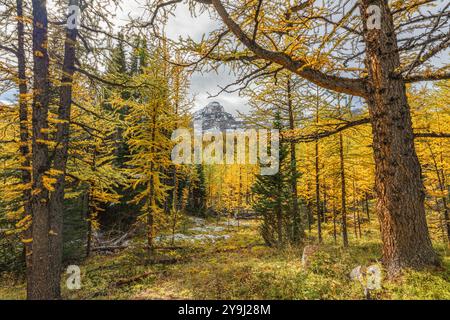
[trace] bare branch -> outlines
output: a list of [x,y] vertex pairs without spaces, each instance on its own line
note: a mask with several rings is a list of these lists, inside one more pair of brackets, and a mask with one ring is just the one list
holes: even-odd
[[18,54],[17,50],[14,49],[0,44],[0,49],[11,53],[15,55],[16,57]]
[[450,133],[442,133],[430,132],[428,133],[415,133],[414,136],[416,138],[450,138]]
[[313,142],[336,134],[357,126],[368,124],[370,123],[370,118],[363,118],[355,121],[347,122],[344,124],[338,124],[337,128],[333,130],[319,132],[312,134],[295,136],[291,137],[283,137],[283,140],[289,142],[294,142],[298,143],[303,142]]
[[241,28],[230,16],[224,7],[220,0],[210,0],[226,25],[242,43],[256,55],[268,61],[274,62],[295,73],[317,85],[324,88],[339,92],[362,97],[367,97],[365,79],[355,79],[347,78],[326,74],[319,70],[309,67],[307,61],[303,59],[297,60],[293,60],[288,54],[281,52],[276,52],[265,49],[249,38]]
[[437,73],[411,75],[407,77],[404,77],[404,81],[407,83],[411,83],[425,81],[434,81],[445,80],[450,79],[450,72],[435,72]]
[[150,21],[142,25],[142,27],[147,28],[145,27],[153,26],[158,14],[158,11],[165,7],[173,5],[182,2],[182,0],[170,0],[170,1],[159,3],[156,7],[150,20]]

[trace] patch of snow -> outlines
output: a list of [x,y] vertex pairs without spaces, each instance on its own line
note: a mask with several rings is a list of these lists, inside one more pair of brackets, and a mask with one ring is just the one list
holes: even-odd
[[[204,242],[209,241],[214,242],[218,240],[226,240],[230,238],[230,236],[228,235],[221,235],[205,234],[193,235],[175,234],[174,237],[175,241],[179,241],[200,242]],[[172,235],[166,235],[164,236],[159,236],[155,239],[158,243],[159,242],[166,240],[172,240]]]
[[190,231],[197,232],[221,232],[225,230],[225,228],[223,227],[208,226],[205,226],[201,227],[197,227],[189,229]]
[[206,220],[201,218],[195,217],[190,217],[190,219],[195,225],[200,226],[205,226],[206,224]]
[[245,227],[249,226],[249,224],[245,222],[234,219],[233,220],[225,221],[220,224],[227,226],[240,227]]

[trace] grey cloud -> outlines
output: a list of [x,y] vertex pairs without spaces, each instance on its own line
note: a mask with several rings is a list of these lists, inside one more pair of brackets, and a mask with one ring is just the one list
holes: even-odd
[[[237,110],[241,112],[245,112],[249,110],[247,101],[244,97],[240,97],[238,93],[230,94],[224,93],[217,97],[208,99],[208,93],[215,94],[219,92],[219,86],[225,86],[237,80],[227,69],[222,67],[218,72],[195,73],[191,80],[190,95],[195,98],[194,102],[195,104],[194,109],[197,110],[206,106],[209,102],[218,101],[225,107],[226,111],[235,115]],[[166,31],[167,36],[174,40],[190,37],[196,41],[200,41],[204,35],[212,31],[218,26],[216,21],[212,20],[207,12],[200,14],[193,18],[187,4],[179,4],[176,9],[173,16],[170,16]],[[123,11],[117,15],[120,21],[127,19],[129,12],[134,16],[141,16],[143,8],[137,1],[129,1],[123,5]]]

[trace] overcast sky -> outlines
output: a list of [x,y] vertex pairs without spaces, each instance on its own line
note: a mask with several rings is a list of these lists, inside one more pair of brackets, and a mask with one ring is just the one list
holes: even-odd
[[[220,90],[219,86],[223,87],[233,82],[237,79],[224,67],[217,72],[213,72],[205,74],[195,73],[191,80],[190,96],[195,97],[194,109],[197,110],[207,105],[209,102],[216,101],[220,102],[228,112],[236,114],[236,110],[243,112],[248,111],[247,98],[240,97],[238,93],[230,94],[223,93],[220,96],[209,99],[208,93],[215,94]],[[198,16],[193,18],[186,4],[182,3],[177,5],[174,15],[170,17],[166,29],[166,33],[171,39],[176,40],[180,37],[186,38],[190,37],[197,41],[201,39],[203,35],[207,34],[212,30],[216,29],[216,22],[211,19],[207,13]],[[145,2],[142,0],[126,0],[122,2],[122,9],[117,12],[116,24],[118,28],[128,22],[128,15],[139,16],[143,13],[143,9],[137,2]],[[447,58],[442,59],[442,57],[448,57],[450,50],[449,48],[440,55],[432,60],[433,64],[438,66],[446,62]],[[0,101],[10,101],[14,99],[14,92],[9,92],[4,95],[0,95]],[[445,5],[446,1],[442,1],[435,10],[439,10]],[[52,0],[48,0],[48,5],[50,9],[54,5]]]
[[[236,109],[244,113],[248,108],[246,98],[240,97],[238,93],[232,94],[228,94],[224,93],[217,97],[208,99],[208,93],[215,94],[219,91],[219,86],[225,86],[231,83],[236,79],[225,68],[221,68],[218,73],[214,72],[201,74],[197,72],[192,77],[191,82],[190,95],[195,98],[194,106],[194,110],[200,109],[207,105],[209,102],[216,101],[220,102],[225,108],[229,112],[235,115],[237,114]],[[210,31],[215,29],[216,25],[210,18],[208,14],[203,14],[196,17],[192,18],[187,5],[185,4],[178,4],[174,17],[170,17],[166,30],[167,36],[176,41],[180,37],[186,38],[190,37],[197,41],[201,40],[202,36]],[[140,16],[144,9],[134,0],[123,1],[122,7],[122,11],[117,12],[116,26],[120,26],[128,23],[128,14],[130,13],[134,16]],[[14,100],[14,92],[9,92],[4,95],[0,95],[0,101],[6,102]],[[50,0],[48,5],[52,7],[52,1]]]
[[[195,110],[202,108],[212,101],[218,101],[225,107],[226,111],[236,115],[236,110],[245,113],[248,109],[247,101],[244,97],[240,97],[238,93],[230,94],[225,93],[213,98],[208,98],[209,94],[216,94],[220,90],[218,86],[223,87],[235,81],[235,77],[225,68],[220,68],[217,73],[213,72],[201,74],[196,72],[191,79],[190,95],[195,98]],[[187,5],[178,3],[174,16],[170,17],[166,31],[168,37],[176,41],[180,37],[186,38],[190,37],[197,41],[201,40],[202,36],[213,30],[217,27],[217,22],[213,21],[207,13],[198,16],[193,18]],[[143,9],[138,4],[135,0],[131,0],[122,5],[122,12],[119,17],[122,23],[127,21],[128,12],[134,16],[139,16]]]

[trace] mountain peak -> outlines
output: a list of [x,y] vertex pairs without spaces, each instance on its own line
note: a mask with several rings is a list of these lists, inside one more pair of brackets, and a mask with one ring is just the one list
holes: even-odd
[[203,110],[207,113],[225,113],[225,110],[223,106],[218,102],[214,102],[216,101],[209,103]]
[[242,122],[237,121],[230,113],[226,112],[223,106],[218,102],[215,101],[210,103],[204,108],[194,113],[194,122],[202,122],[202,126],[203,130],[212,130],[214,129],[224,131],[222,130],[227,130],[238,129],[242,127]]

